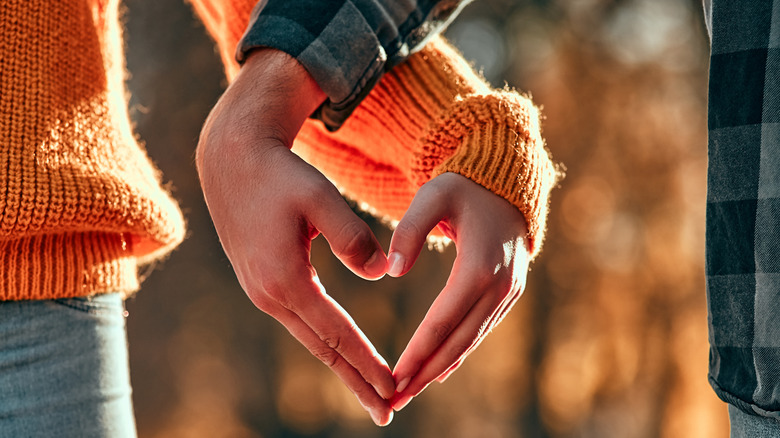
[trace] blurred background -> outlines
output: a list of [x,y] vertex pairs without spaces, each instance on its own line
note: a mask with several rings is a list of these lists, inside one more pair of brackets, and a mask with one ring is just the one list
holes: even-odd
[[[147,270],[142,292],[128,303],[132,377],[139,434],[143,437],[728,437],[726,409],[707,385],[707,332],[703,271],[706,134],[707,39],[699,0],[480,0],[467,7],[446,33],[492,84],[530,91],[545,114],[544,132],[554,159],[566,166],[566,178],[554,192],[545,249],[532,267],[524,297],[501,325],[445,384],[434,384],[397,416],[389,427],[378,429],[339,381],[272,319],[255,309],[239,287],[211,225],[200,191],[194,164],[194,150],[201,123],[227,83],[212,42],[185,2],[125,0],[126,41],[132,114],[138,134],[184,208],[189,224],[188,238],[168,260]],[[331,255],[324,240],[316,239],[312,257],[325,287],[350,313],[392,366],[444,282],[454,257],[454,249],[424,253],[408,276],[371,283],[356,278]],[[386,248],[391,232],[364,214]]]

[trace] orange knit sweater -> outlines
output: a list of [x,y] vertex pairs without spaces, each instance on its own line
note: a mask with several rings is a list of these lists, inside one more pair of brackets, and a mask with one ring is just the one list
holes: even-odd
[[[531,256],[535,256],[541,247],[547,214],[549,194],[557,179],[557,173],[541,138],[539,111],[529,99],[510,90],[493,90],[470,67],[455,50],[440,38],[436,38],[423,49],[385,75],[340,129],[334,133],[328,132],[318,121],[310,120],[305,123],[293,146],[294,151],[325,174],[347,196],[360,202],[361,207],[393,223],[400,219],[418,188],[433,177],[445,172],[454,172],[463,175],[509,201],[522,212],[528,225]],[[234,58],[235,48],[246,27],[254,0],[190,0],[217,42],[229,80],[239,71]]]
[[126,109],[122,47],[117,12],[119,0],[4,0],[0,12],[0,225],[0,300],[40,299],[88,295],[113,291],[128,293],[138,288],[137,265],[159,258],[178,244],[184,236],[183,218],[176,204],[161,187],[158,173],[134,138]]

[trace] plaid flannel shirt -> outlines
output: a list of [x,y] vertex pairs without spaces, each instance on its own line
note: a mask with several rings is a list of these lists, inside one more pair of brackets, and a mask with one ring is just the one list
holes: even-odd
[[710,342],[710,382],[720,398],[750,414],[780,419],[780,0],[713,0],[704,4],[711,36],[709,99],[709,157],[706,226],[706,271]]
[[242,63],[248,51],[260,47],[272,47],[288,53],[301,63],[329,98],[313,116],[322,120],[327,128],[336,131],[386,71],[398,64],[424,45],[428,38],[442,30],[470,0],[277,0],[260,0],[254,10],[248,28],[237,47],[237,60]]

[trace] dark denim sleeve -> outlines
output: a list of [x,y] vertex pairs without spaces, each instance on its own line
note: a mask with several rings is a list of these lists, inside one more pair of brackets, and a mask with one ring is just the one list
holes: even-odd
[[296,58],[303,65],[329,98],[312,116],[323,121],[330,131],[338,129],[384,73],[423,46],[427,39],[442,30],[470,0],[262,0],[255,6],[248,28],[237,47],[237,61],[242,62],[251,50],[261,47],[269,47],[281,50]]

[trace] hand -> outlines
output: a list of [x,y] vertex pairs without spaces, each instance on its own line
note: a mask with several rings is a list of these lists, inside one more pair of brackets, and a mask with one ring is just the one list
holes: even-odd
[[320,173],[288,149],[305,119],[324,101],[325,96],[301,65],[284,53],[269,48],[252,53],[235,80],[220,99],[205,123],[199,143],[196,158],[204,196],[221,242],[242,287],[255,305],[278,320],[313,354],[329,366],[356,396],[378,425],[389,424],[393,412],[388,401],[396,388],[389,367],[349,316],[324,290],[309,259],[311,240],[321,232],[338,258],[357,275],[367,279],[377,279],[386,273],[386,257],[370,228],[353,213],[334,186]]
[[450,375],[504,317],[521,295],[524,288],[529,261],[526,238],[526,224],[523,216],[513,205],[463,176],[452,173],[445,173],[431,180],[420,188],[393,235],[389,252],[389,275],[398,277],[409,271],[419,254],[429,232],[437,225],[456,244],[457,256],[447,284],[437,297],[399,359],[393,373],[397,383],[397,391],[392,400],[393,409],[399,410],[435,380],[442,382]]

